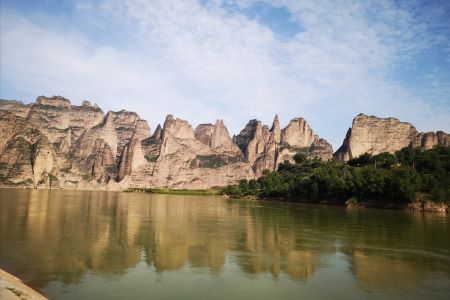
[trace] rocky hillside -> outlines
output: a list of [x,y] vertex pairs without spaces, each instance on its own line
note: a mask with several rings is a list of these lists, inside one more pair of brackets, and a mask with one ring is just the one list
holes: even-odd
[[422,133],[418,132],[415,127],[410,124],[405,122],[401,122],[397,119],[393,118],[381,118],[360,114],[354,118],[351,129],[350,127],[348,131],[342,145],[334,155],[335,158],[346,161],[350,159],[355,158],[367,152],[374,155],[384,152],[393,153],[405,147],[419,147],[423,149],[431,149],[438,145],[446,146],[450,146],[450,135],[441,131]]
[[213,124],[201,124],[194,129],[188,122],[168,115],[162,127],[158,125],[152,135],[147,122],[134,113],[126,111],[104,113],[98,106],[85,100],[81,106],[72,105],[70,101],[58,95],[50,98],[39,96],[35,103],[26,105],[18,101],[1,100],[0,105],[0,185],[25,187],[91,189],[123,189],[129,187],[154,188],[159,187],[197,189],[203,189],[235,183],[241,179],[252,179],[260,176],[265,169],[274,170],[279,163],[291,159],[297,152],[327,160],[332,158],[332,148],[330,144],[316,135],[303,118],[292,119],[286,128],[281,129],[277,115],[271,128],[256,120],[251,120],[239,134],[231,138],[222,120],[218,120]]
[[[11,186],[49,188],[96,189],[155,188],[203,189],[236,183],[241,179],[259,178],[264,170],[275,170],[279,163],[292,160],[295,153],[303,153],[308,157],[329,160],[333,157],[332,146],[325,140],[316,135],[303,118],[295,118],[283,129],[276,115],[271,127],[252,119],[238,135],[231,137],[223,121],[218,119],[214,124],[200,124],[194,129],[187,121],[168,115],[162,127],[158,125],[152,134],[147,122],[134,113],[125,110],[105,113],[95,104],[85,101],[79,106],[60,96],[49,97],[39,96],[35,103],[26,105],[19,101],[0,100],[0,186]],[[368,152],[374,154],[397,151],[407,146],[429,149],[439,145],[449,146],[450,140],[449,135],[443,132],[419,133],[412,125],[393,118],[384,119],[361,114],[354,119],[343,144],[333,156],[339,160],[347,160]]]
[[256,176],[259,177],[264,169],[274,170],[279,163],[286,160],[291,161],[294,155],[299,152],[304,154],[310,158],[317,157],[326,160],[331,159],[333,151],[331,145],[325,140],[319,138],[312,130],[304,119],[300,118],[296,118],[290,121],[286,128],[281,130],[278,116],[275,116],[271,129],[257,120],[251,120],[241,132],[234,139],[236,143],[242,151],[246,160],[251,164]]

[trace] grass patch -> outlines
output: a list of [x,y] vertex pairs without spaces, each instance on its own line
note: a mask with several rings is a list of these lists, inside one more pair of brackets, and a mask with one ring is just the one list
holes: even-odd
[[187,195],[196,195],[200,196],[215,195],[220,195],[221,191],[217,189],[198,190],[178,189],[153,189],[133,188],[129,188],[123,191],[126,192],[142,192],[146,193],[163,194]]

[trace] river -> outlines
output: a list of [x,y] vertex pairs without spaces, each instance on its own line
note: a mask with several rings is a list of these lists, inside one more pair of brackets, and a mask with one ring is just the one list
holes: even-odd
[[224,199],[217,196],[190,196],[94,191],[78,191],[3,189],[0,193],[0,266],[52,299],[318,299],[450,299],[450,218],[446,215],[372,209],[349,209],[338,207],[262,201]]

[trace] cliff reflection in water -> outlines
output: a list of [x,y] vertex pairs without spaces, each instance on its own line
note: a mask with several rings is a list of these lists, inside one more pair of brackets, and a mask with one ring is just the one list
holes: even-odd
[[[450,273],[449,249],[450,237],[441,233],[450,231],[447,217],[434,216],[430,220],[420,216],[388,211],[368,210],[351,211],[340,208],[296,205],[292,204],[226,200],[216,197],[203,197],[96,192],[34,190],[2,190],[0,200],[1,232],[0,249],[0,267],[19,275],[36,287],[44,287],[50,282],[58,279],[66,283],[77,282],[87,271],[106,275],[123,274],[143,260],[157,272],[176,271],[185,267],[206,269],[213,274],[220,274],[226,263],[236,264],[246,275],[269,273],[277,281],[282,273],[295,280],[307,280],[321,268],[327,268],[327,257],[343,254],[355,278],[365,289],[372,290],[402,286],[406,289],[416,286],[421,277],[415,274],[423,271]],[[443,227],[441,231],[434,231],[433,223]]]

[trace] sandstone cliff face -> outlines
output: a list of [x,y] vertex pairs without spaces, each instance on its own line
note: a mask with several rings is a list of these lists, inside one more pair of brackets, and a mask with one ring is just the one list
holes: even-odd
[[445,133],[441,131],[440,131],[435,132],[419,133],[411,143],[412,143],[412,147],[421,147],[421,148],[426,150],[431,149],[439,145],[442,146],[449,146],[450,144],[450,135]]
[[[45,175],[64,188],[108,188],[107,184],[112,180],[119,181],[131,172],[132,164],[139,165],[144,159],[140,144],[141,140],[149,136],[150,132],[146,121],[140,120],[136,114],[124,111],[118,112],[110,112],[105,116],[102,110],[86,101],[80,106],[71,105],[70,101],[60,96],[55,96],[50,98],[39,96],[34,104],[26,106],[16,102],[8,107],[2,106],[1,125],[2,142],[0,142],[0,151],[2,159],[3,183],[10,184],[16,184],[25,181],[34,186],[43,187],[48,187],[41,177]],[[23,175],[17,176],[14,172],[19,172]],[[22,166],[19,168],[9,168],[12,166]],[[32,158],[26,160],[24,155]],[[24,111],[28,111],[25,117]]]
[[136,113],[123,111],[118,112],[108,112],[107,114],[99,124],[85,131],[75,143],[71,153],[75,160],[81,162],[81,166],[84,171],[92,176],[98,182],[108,183],[111,179],[117,181],[122,180],[126,175],[130,175],[133,161],[136,160],[135,164],[139,165],[145,160],[140,143],[143,139],[150,137],[150,129],[146,121],[140,119]]
[[210,147],[214,151],[218,153],[229,153],[232,155],[240,155],[241,153],[239,149],[235,143],[231,140],[229,133],[222,120],[216,120],[215,125],[209,124],[201,124],[196,128],[194,133],[197,140]]
[[286,160],[293,162],[293,156],[297,153],[302,153],[311,158],[317,157],[324,160],[328,160],[332,158],[332,147],[329,143],[315,135],[305,120],[301,118],[294,118],[284,129],[280,129],[279,116],[275,116],[271,129],[269,130],[268,126],[263,126],[261,122],[256,120],[251,120],[235,139],[238,145],[244,153],[246,159],[250,162],[257,177],[259,177],[265,169],[273,171],[277,168],[278,164]]
[[103,111],[97,107],[91,106],[86,100],[82,106],[72,106],[69,100],[59,96],[48,98],[40,95],[37,99],[35,104],[31,106],[26,118],[31,123],[45,135],[55,147],[66,153],[70,151],[72,145],[80,136],[84,131],[98,124],[103,118]]
[[31,107],[31,105],[24,105],[22,102],[14,100],[6,100],[0,99],[0,111],[9,111],[14,113],[14,114],[23,118],[27,118],[29,112]]
[[[286,128],[281,129],[277,115],[271,128],[256,120],[251,120],[240,134],[231,139],[223,120],[218,120],[213,124],[201,124],[194,129],[187,121],[168,115],[162,128],[159,124],[152,136],[147,121],[141,119],[136,113],[125,111],[103,113],[101,109],[85,100],[81,106],[72,105],[70,101],[60,96],[47,97],[39,96],[35,103],[26,105],[16,101],[0,101],[0,185],[13,185],[33,187],[49,187],[95,189],[123,189],[129,187],[151,188],[156,187],[202,189],[236,183],[241,179],[251,179],[259,177],[264,169],[275,170],[280,161],[289,160],[299,151],[311,157],[330,158],[332,151],[330,144],[315,135],[304,119],[293,119]],[[429,136],[428,140],[440,139],[440,136]]]
[[142,147],[149,163],[138,168],[130,177],[129,182],[132,186],[141,187],[151,186],[177,188],[203,189],[235,183],[239,180],[244,178],[249,179],[254,178],[254,174],[237,146],[233,144],[226,128],[222,121],[218,120],[215,125],[209,124],[201,124],[194,130],[188,122],[168,115],[162,129],[156,131],[152,137],[142,141]]
[[50,187],[71,186],[80,180],[75,167],[71,173],[66,171],[70,168],[70,164],[60,152],[54,148],[47,137],[25,119],[9,112],[0,112],[0,183],[12,186],[39,187]]
[[384,152],[393,153],[405,147],[420,147],[424,149],[430,149],[439,145],[448,146],[450,143],[449,135],[441,131],[436,133],[431,132],[427,133],[420,133],[410,124],[405,122],[401,122],[397,119],[393,118],[381,118],[360,114],[354,118],[351,128],[348,131],[341,147],[334,154],[335,158],[345,161],[359,156],[365,153],[378,154]]

